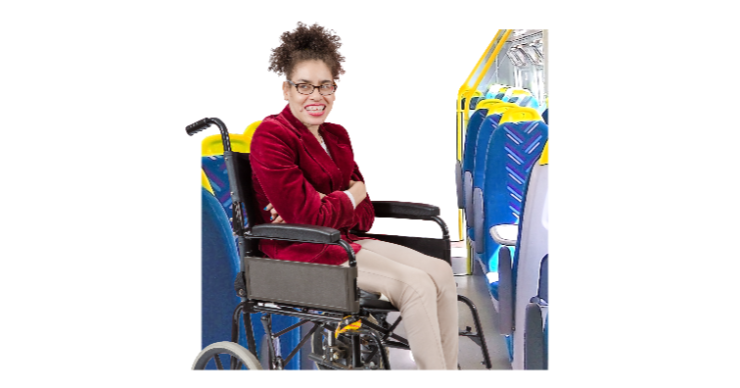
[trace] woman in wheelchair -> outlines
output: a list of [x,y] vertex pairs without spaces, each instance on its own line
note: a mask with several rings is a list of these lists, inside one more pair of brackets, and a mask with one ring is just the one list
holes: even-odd
[[[419,369],[457,369],[458,349],[458,314],[456,285],[451,267],[447,262],[399,245],[351,234],[350,230],[369,231],[375,218],[372,202],[366,191],[365,181],[355,161],[348,132],[340,125],[326,122],[335,102],[337,86],[335,82],[344,71],[341,65],[344,59],[337,50],[341,45],[339,37],[315,24],[309,27],[299,22],[296,30],[283,33],[281,45],[272,51],[270,70],[287,76],[282,86],[284,98],[288,103],[279,114],[266,117],[254,133],[251,146],[252,179],[263,222],[319,225],[338,229],[356,253],[358,287],[368,292],[381,293],[401,312],[413,357]],[[336,265],[347,265],[347,254],[340,246],[268,240],[260,240],[260,250],[270,258]],[[374,107],[368,107],[368,115],[379,114]]]

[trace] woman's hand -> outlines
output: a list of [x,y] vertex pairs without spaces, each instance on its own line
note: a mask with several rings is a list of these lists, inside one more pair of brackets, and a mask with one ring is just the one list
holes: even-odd
[[266,210],[270,211],[272,223],[285,223],[281,216],[278,215],[276,210],[274,208],[270,202],[265,208],[264,210]]
[[360,181],[356,181],[350,180],[350,184],[348,189],[355,199],[355,203],[359,205],[367,196],[366,190],[364,182]]

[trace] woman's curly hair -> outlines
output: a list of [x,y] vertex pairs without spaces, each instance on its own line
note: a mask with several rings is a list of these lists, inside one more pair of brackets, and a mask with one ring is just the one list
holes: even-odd
[[298,22],[297,28],[293,31],[284,32],[281,36],[282,45],[273,49],[268,70],[290,77],[294,66],[301,61],[312,60],[322,60],[330,69],[334,79],[338,79],[340,74],[345,74],[341,64],[345,58],[337,52],[341,46],[340,37],[334,34],[332,30],[327,30],[317,24],[307,27],[303,22]]

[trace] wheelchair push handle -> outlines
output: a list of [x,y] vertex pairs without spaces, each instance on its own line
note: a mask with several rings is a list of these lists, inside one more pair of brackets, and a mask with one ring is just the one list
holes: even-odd
[[215,118],[204,118],[194,123],[187,126],[186,129],[187,134],[191,136],[199,132],[208,128],[211,124],[215,124],[219,129],[221,133],[224,151],[225,152],[231,152],[230,142],[230,138],[225,124],[219,119],[214,117]]
[[208,118],[205,118],[187,126],[186,129],[187,134],[191,136],[203,130],[207,129],[210,125],[209,121],[208,123]]

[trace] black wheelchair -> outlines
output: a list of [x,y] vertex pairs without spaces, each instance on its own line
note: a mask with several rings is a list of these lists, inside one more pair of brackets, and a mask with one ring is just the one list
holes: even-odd
[[[219,128],[222,137],[225,161],[232,198],[232,229],[237,241],[240,258],[240,270],[234,283],[235,291],[242,301],[236,307],[232,316],[231,341],[220,342],[209,345],[198,354],[191,368],[202,371],[213,358],[218,369],[263,369],[257,357],[255,340],[250,313],[264,313],[261,319],[268,341],[268,369],[282,369],[310,339],[312,351],[308,356],[320,369],[363,370],[391,369],[388,357],[388,348],[410,349],[406,339],[394,333],[401,320],[400,316],[392,323],[387,321],[388,314],[399,310],[378,295],[357,288],[357,272],[355,255],[349,244],[341,239],[339,230],[326,227],[294,224],[253,224],[258,211],[251,180],[251,167],[248,153],[232,152],[228,132],[224,123],[218,118],[205,118],[186,127],[186,133],[192,135],[214,124]],[[404,246],[451,263],[449,231],[440,216],[438,207],[423,204],[387,201],[373,203],[376,217],[402,218],[434,221],[442,228],[442,239],[373,234],[351,231],[354,235],[370,237]],[[257,242],[261,239],[339,245],[348,253],[349,267],[269,259],[259,251]],[[481,348],[484,366],[491,370],[491,362],[476,307],[468,298],[458,294],[458,300],[469,307],[476,327],[474,333],[469,326],[458,334],[472,340]],[[312,327],[285,359],[281,358],[276,338],[311,322]],[[299,318],[299,322],[276,333],[272,331],[271,320],[272,313]],[[238,344],[239,319],[243,319],[248,349]]]

